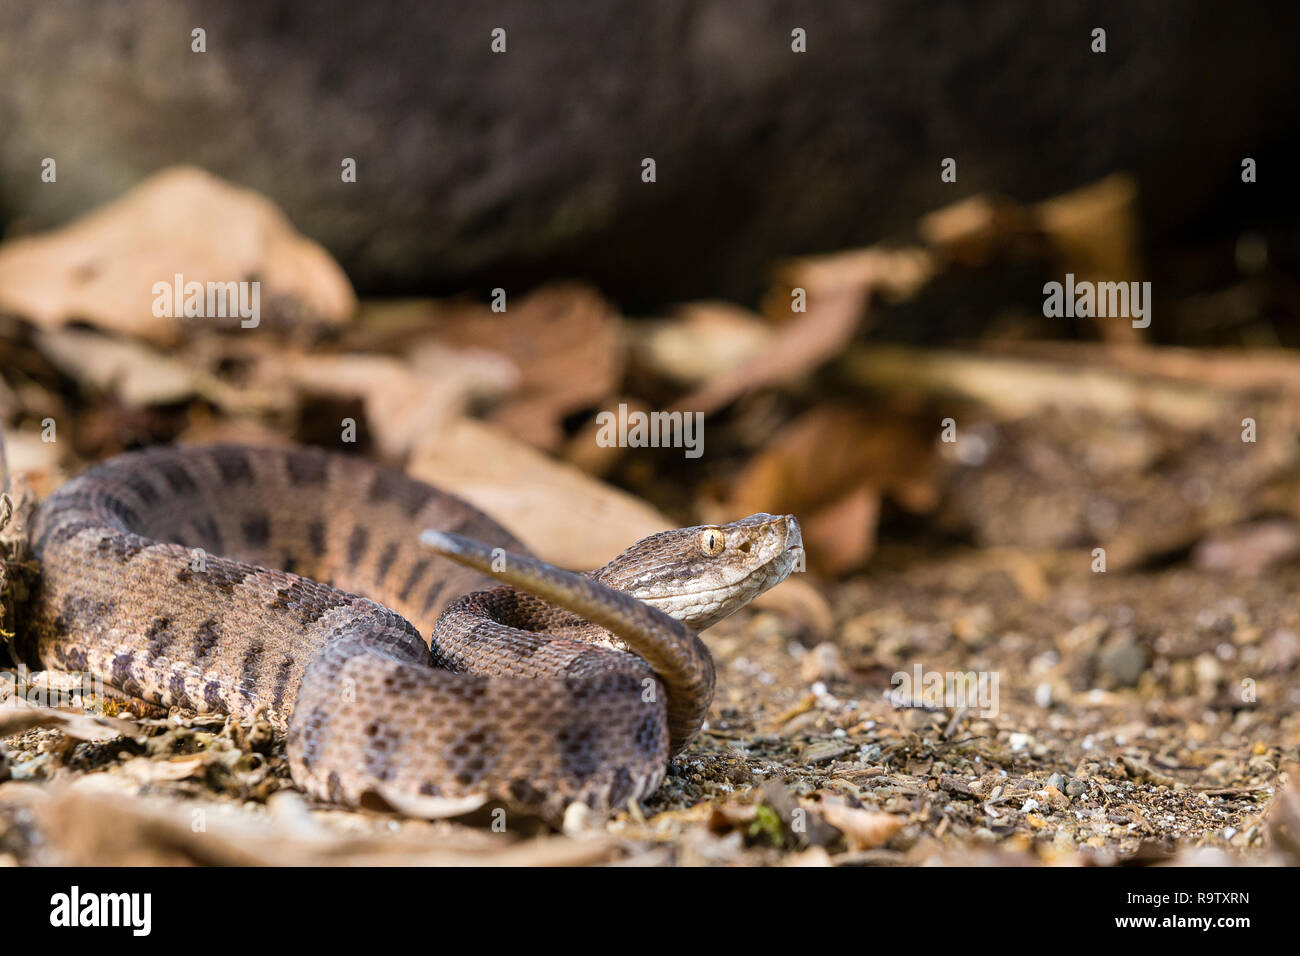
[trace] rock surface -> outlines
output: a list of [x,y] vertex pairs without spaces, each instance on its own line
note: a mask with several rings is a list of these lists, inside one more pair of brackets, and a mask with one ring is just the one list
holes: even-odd
[[[361,293],[523,286],[559,275],[591,278],[631,309],[702,294],[752,297],[776,256],[869,243],[962,196],[988,190],[1034,200],[1123,168],[1138,173],[1150,231],[1173,231],[1210,215],[1232,222],[1254,215],[1242,197],[1229,196],[1244,156],[1279,155],[1296,137],[1291,121],[1300,8],[1276,9],[1267,16],[1202,0],[1173,7],[1100,3],[976,6],[960,3],[758,0],[743,4],[666,2],[433,4],[404,0],[380,8],[338,0],[291,0],[254,4],[7,0],[0,13],[0,222],[11,234],[55,226],[119,195],[164,165],[193,164],[264,194],[338,258]],[[958,159],[958,183],[939,182],[943,157]],[[1106,28],[1108,53],[1090,52],[1091,30]],[[641,182],[642,158],[657,159],[657,183]],[[57,184],[41,183],[43,158],[57,160]],[[791,29],[807,30],[807,53],[791,52]],[[344,157],[357,160],[357,182],[340,182]],[[191,30],[205,29],[207,53],[191,53]],[[507,53],[489,50],[495,27],[506,28]]]

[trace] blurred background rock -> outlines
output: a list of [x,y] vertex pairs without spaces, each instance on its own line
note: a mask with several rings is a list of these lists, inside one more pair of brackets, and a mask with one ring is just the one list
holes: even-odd
[[[1147,261],[1160,279],[1164,251],[1204,242],[1197,272],[1232,269],[1234,244],[1243,230],[1263,232],[1274,264],[1295,262],[1294,201],[1269,190],[1295,149],[1300,8],[1293,4],[999,4],[762,0],[744,3],[612,2],[353,3],[342,0],[123,2],[6,0],[0,10],[0,221],[10,237],[67,222],[169,164],[190,163],[266,195],[336,256],[362,296],[526,287],[555,275],[589,279],[631,312],[705,294],[755,302],[775,258],[862,245],[907,229],[923,213],[979,192],[1035,201],[1122,169],[1137,175]],[[1246,154],[1260,162],[1260,188],[1242,192],[1239,165]],[[46,155],[58,160],[58,189],[42,185],[39,166]],[[958,182],[940,183],[942,158],[958,159]],[[791,29],[807,30],[807,54],[791,53]],[[657,159],[657,183],[641,182],[641,158]],[[507,29],[507,54],[490,52],[490,32]],[[357,183],[339,181],[343,157],[357,160]],[[206,29],[207,53],[190,52],[190,31]],[[1089,50],[1094,27],[1106,29],[1107,53]]]

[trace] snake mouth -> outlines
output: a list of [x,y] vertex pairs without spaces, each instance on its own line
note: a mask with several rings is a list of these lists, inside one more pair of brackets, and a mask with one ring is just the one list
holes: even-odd
[[[802,538],[801,528],[797,519],[792,515],[786,515],[786,548],[782,556],[788,558],[790,562],[789,566],[790,570],[803,568],[806,554]],[[789,574],[788,569],[783,577]]]
[[802,538],[801,528],[797,519],[792,515],[786,515],[787,535],[786,546],[787,544],[787,551],[797,551],[801,553],[804,551]]

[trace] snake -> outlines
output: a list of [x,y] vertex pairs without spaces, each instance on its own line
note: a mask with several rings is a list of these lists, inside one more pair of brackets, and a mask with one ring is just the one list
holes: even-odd
[[314,799],[347,807],[403,808],[441,802],[491,803],[543,818],[560,816],[573,803],[609,812],[655,793],[672,759],[699,733],[713,698],[716,668],[699,632],[739,609],[802,565],[800,525],[792,515],[757,514],[728,523],[674,529],[646,536],[599,569],[580,574],[539,560],[506,528],[459,497],[362,457],[315,447],[215,445],[156,446],[116,456],[65,482],[38,506],[29,527],[38,570],[14,642],[16,656],[30,665],[94,676],[112,691],[165,708],[264,718],[282,735],[292,783]]

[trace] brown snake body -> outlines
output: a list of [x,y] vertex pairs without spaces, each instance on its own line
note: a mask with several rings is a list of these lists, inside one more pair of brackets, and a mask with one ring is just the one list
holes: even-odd
[[357,807],[373,796],[397,808],[415,798],[478,798],[553,817],[573,800],[608,809],[650,794],[661,782],[668,759],[697,733],[712,698],[713,662],[696,634],[787,576],[803,550],[798,525],[790,516],[756,515],[728,525],[668,531],[640,541],[602,569],[580,576],[530,558],[512,534],[461,500],[389,469],[321,450],[212,446],[156,449],[119,456],[66,483],[39,507],[31,529],[40,574],[14,646],[33,665],[94,674],[124,693],[161,705],[246,716],[262,710],[285,732],[292,780],[317,798]]

